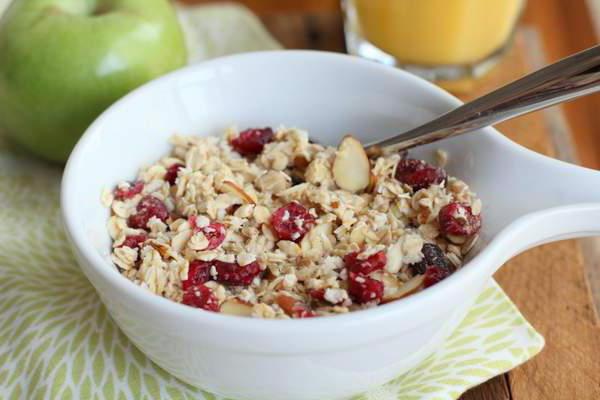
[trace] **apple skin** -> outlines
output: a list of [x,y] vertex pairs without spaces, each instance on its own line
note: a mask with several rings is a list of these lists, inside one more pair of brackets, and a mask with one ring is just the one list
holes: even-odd
[[0,20],[0,131],[31,152],[50,161],[64,162],[81,135],[94,119],[111,104],[131,90],[152,79],[184,65],[187,57],[183,34],[173,9],[167,0],[14,0]]

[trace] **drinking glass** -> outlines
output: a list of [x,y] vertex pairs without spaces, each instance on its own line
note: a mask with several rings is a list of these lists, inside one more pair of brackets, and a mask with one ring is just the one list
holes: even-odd
[[432,81],[457,81],[481,76],[495,64],[510,45],[517,21],[526,0],[342,0],[345,17],[345,32],[347,48],[349,53],[390,65],[401,67]]

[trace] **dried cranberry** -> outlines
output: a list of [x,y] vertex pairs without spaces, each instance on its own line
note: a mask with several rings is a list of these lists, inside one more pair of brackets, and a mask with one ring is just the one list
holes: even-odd
[[164,203],[156,197],[148,195],[141,199],[136,208],[136,213],[130,216],[128,220],[128,225],[133,228],[140,229],[146,229],[148,221],[154,216],[164,222],[168,217],[169,213]]
[[387,260],[385,252],[380,251],[364,259],[358,259],[360,252],[355,252],[347,254],[344,258],[344,263],[346,267],[349,271],[354,272],[358,274],[367,275],[374,271],[383,269],[385,267]]
[[318,314],[317,314],[312,310],[303,305],[295,306],[292,315],[293,318],[309,318],[318,317]]
[[424,274],[429,266],[436,266],[448,271],[453,272],[455,268],[451,264],[440,247],[435,244],[425,243],[422,247],[421,251],[423,254],[423,258],[420,262],[411,264],[410,263],[409,267],[415,275],[418,274]]
[[184,166],[184,165],[177,163],[176,163],[167,168],[167,171],[164,177],[164,180],[168,182],[171,186],[175,185],[179,170],[185,167]]
[[307,305],[301,302],[290,296],[284,294],[280,294],[276,299],[277,304],[281,307],[286,314],[294,318],[307,318],[319,316],[315,312],[310,309]]
[[426,188],[433,184],[440,184],[446,180],[447,175],[444,169],[433,166],[421,160],[411,159],[403,159],[398,162],[395,174],[395,178],[399,181],[410,186],[415,191]]
[[321,301],[325,301],[325,289],[310,289],[308,293],[310,297],[314,300]]
[[426,269],[423,284],[425,288],[427,288],[439,282],[448,277],[451,273],[447,270],[437,266],[431,266]]
[[197,216],[189,216],[189,222],[194,232],[202,232],[205,237],[208,241],[208,245],[206,250],[211,250],[216,248],[220,246],[225,239],[226,235],[226,230],[223,224],[214,222],[202,227],[197,227],[196,222]]
[[215,268],[217,273],[215,280],[220,283],[227,285],[238,286],[247,286],[251,284],[254,278],[260,274],[261,270],[260,265],[256,261],[241,267],[239,264],[220,261],[216,260],[211,263]]
[[277,235],[280,240],[286,240],[299,241],[311,229],[315,222],[315,219],[304,206],[296,202],[291,202],[286,205],[281,207],[274,212],[271,217],[271,224]]
[[136,195],[142,192],[144,187],[144,183],[140,181],[137,181],[127,187],[123,188],[116,188],[114,192],[114,196],[116,200],[120,200],[120,201],[132,198]]
[[369,277],[354,273],[355,272],[349,272],[348,288],[348,292],[352,298],[357,303],[365,303],[374,301],[378,303],[380,302],[383,296],[384,286],[382,282]]
[[200,285],[210,280],[210,271],[211,263],[209,262],[198,260],[194,260],[189,264],[187,279],[182,281],[182,286],[183,290],[187,290],[189,287],[194,286]]
[[481,219],[480,215],[473,215],[472,211],[470,206],[460,203],[454,202],[442,207],[438,215],[438,219],[441,232],[446,235],[466,236],[470,236],[478,232],[481,227]]
[[255,155],[261,153],[265,144],[272,141],[274,134],[272,129],[268,127],[264,128],[254,128],[248,129],[242,132],[235,138],[231,140],[231,145],[236,151],[242,155]]
[[211,289],[201,284],[189,287],[184,293],[182,303],[191,307],[200,308],[208,311],[217,312],[219,311],[219,304],[218,300],[215,295]]
[[126,236],[125,240],[123,242],[119,247],[127,247],[135,249],[136,248],[140,248],[143,243],[147,240],[147,235],[145,234],[140,234],[136,235],[132,235]]

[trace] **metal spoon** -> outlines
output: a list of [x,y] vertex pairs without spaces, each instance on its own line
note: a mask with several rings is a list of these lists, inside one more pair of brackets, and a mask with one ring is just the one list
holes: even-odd
[[376,154],[396,152],[469,132],[554,105],[596,92],[600,90],[600,45],[598,45],[558,61],[459,107],[425,124],[387,139],[366,145],[368,154]]

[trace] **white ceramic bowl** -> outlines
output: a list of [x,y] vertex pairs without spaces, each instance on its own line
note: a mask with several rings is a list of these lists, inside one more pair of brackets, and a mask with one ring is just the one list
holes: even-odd
[[366,311],[328,318],[277,321],[242,318],[204,312],[163,299],[121,277],[109,260],[110,240],[105,226],[109,213],[100,203],[101,188],[112,187],[119,180],[134,177],[138,167],[154,161],[169,150],[167,139],[174,133],[205,135],[218,134],[232,124],[244,127],[285,124],[305,128],[319,141],[335,145],[344,133],[352,132],[366,143],[414,126],[459,105],[458,100],[436,87],[408,73],[344,55],[299,51],[249,53],[222,58],[184,69],[145,85],[112,106],[89,128],[71,155],[62,182],[62,210],[66,228],[81,266],[120,328],[145,354],[170,373],[195,386],[235,399],[288,400],[344,399],[385,382],[406,371],[432,353],[454,329],[495,270],[513,255],[540,243],[571,237],[600,233],[600,173],[555,161],[524,149],[490,129],[421,148],[413,154],[429,159],[433,148],[443,147],[450,152],[449,173],[467,181],[484,202],[483,246],[464,268],[439,284],[413,296]]

